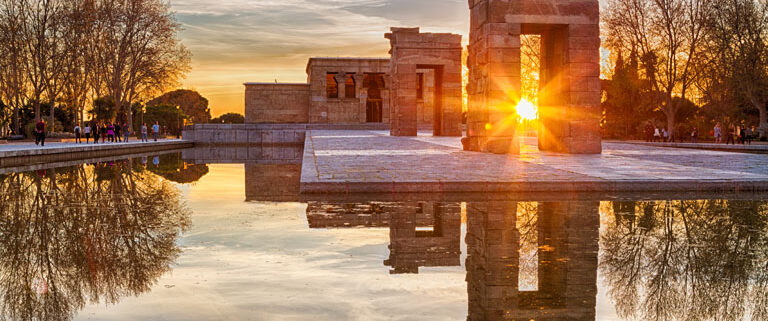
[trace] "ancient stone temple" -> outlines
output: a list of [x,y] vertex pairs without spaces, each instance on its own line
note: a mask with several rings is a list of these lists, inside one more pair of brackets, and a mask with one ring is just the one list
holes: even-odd
[[433,91],[432,118],[434,136],[461,136],[463,131],[461,126],[462,110],[462,77],[461,73],[462,63],[461,59],[462,55],[461,35],[442,33],[420,33],[419,28],[391,28],[391,32],[385,35],[391,42],[391,52],[390,73],[392,84],[391,133],[394,136],[417,136],[419,120],[419,103],[424,101],[424,76],[430,77]]
[[599,0],[469,0],[471,22],[468,66],[470,73],[467,89],[469,97],[467,135],[463,142],[467,150],[501,153],[519,153],[519,144],[515,137],[516,123],[515,107],[521,98],[521,35],[541,35],[541,59],[539,105],[539,118],[542,126],[539,132],[539,150],[580,154],[601,153],[601,141],[599,127],[601,94],[599,76],[600,71],[599,58]]
[[380,129],[392,128],[392,134],[415,136],[418,130],[432,130],[436,136],[462,136],[462,96],[461,59],[462,53],[461,36],[452,34],[420,33],[418,28],[394,28],[387,35],[392,45],[391,58],[323,57],[310,58],[306,68],[308,83],[245,82],[245,123],[268,124],[322,124],[343,125],[356,124],[375,125],[364,127]]

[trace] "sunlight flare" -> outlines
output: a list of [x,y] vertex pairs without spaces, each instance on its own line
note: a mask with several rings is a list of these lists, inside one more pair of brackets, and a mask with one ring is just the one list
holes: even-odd
[[532,120],[537,119],[537,109],[535,105],[526,99],[521,99],[516,108],[517,112],[521,119],[528,120]]

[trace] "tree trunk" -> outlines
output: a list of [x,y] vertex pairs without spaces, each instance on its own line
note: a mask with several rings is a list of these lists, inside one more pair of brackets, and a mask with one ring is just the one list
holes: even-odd
[[129,102],[127,104],[127,111],[126,122],[129,129],[133,130],[133,119],[132,108],[132,104],[133,103]]
[[19,103],[18,95],[15,100],[16,100],[14,107],[14,112],[15,132],[16,136],[21,134],[20,115],[20,110],[19,106],[20,102]]
[[681,136],[683,136],[675,130],[675,114],[674,112],[670,112],[666,114],[667,118],[667,130],[669,134],[669,139],[672,140],[680,142],[682,138]]
[[759,122],[757,130],[760,137],[764,137],[768,136],[768,110],[766,110],[766,102],[761,100],[754,97],[750,97],[750,102],[755,108],[759,110]]
[[55,101],[52,100],[51,102],[50,109],[50,115],[49,113],[50,122],[48,127],[50,132],[52,133],[55,132]]
[[41,109],[40,102],[40,98],[39,93],[36,97],[34,104],[35,118],[35,122],[39,122],[41,118],[42,120],[41,114],[40,107]]
[[762,106],[758,108],[760,112],[759,115],[759,122],[758,131],[760,135],[760,138],[768,136],[768,109],[767,111],[764,103]]

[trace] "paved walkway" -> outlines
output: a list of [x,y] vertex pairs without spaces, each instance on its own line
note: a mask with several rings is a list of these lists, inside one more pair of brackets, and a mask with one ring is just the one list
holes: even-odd
[[709,191],[768,190],[768,155],[644,146],[635,144],[605,142],[603,155],[568,155],[539,152],[534,140],[525,140],[520,155],[500,155],[462,151],[459,138],[423,136],[415,137],[390,137],[386,131],[309,131],[305,145],[301,188],[304,193],[403,192],[489,192],[628,191]]
[[174,139],[166,139],[157,141],[143,142],[138,140],[125,143],[110,143],[88,144],[65,143],[57,142],[48,143],[44,146],[39,146],[32,143],[17,143],[0,145],[0,167],[16,166],[40,163],[49,163],[89,158],[122,155],[130,153],[135,153],[183,148],[193,146],[192,142]]

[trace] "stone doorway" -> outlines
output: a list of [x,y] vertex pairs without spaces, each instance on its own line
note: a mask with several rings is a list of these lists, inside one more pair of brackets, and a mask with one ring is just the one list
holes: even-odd
[[379,123],[383,122],[383,103],[382,92],[385,88],[384,74],[364,74],[363,85],[367,88],[366,105],[366,122],[371,123]]
[[387,33],[386,38],[390,39],[392,58],[390,62],[392,87],[391,94],[392,107],[390,110],[391,136],[417,136],[420,112],[418,107],[422,107],[421,115],[425,114],[423,104],[419,103],[418,95],[425,90],[424,82],[420,82],[419,70],[434,72],[434,101],[433,112],[430,118],[435,136],[462,136],[461,120],[462,112],[461,55],[462,54],[461,35],[441,33],[421,33],[418,28],[391,28],[391,33]]
[[469,80],[467,88],[469,99],[467,119],[467,136],[463,141],[466,150],[499,153],[519,154],[519,142],[517,138],[516,108],[521,98],[521,35],[532,34],[541,36],[541,84],[539,94],[539,150],[577,154],[600,154],[602,149],[599,125],[601,96],[599,75],[600,69],[599,4],[597,0],[571,0],[567,1],[545,0],[514,1],[502,0],[476,0],[469,2],[471,13],[471,26],[468,62]]
[[[444,121],[443,108],[444,102],[443,91],[444,85],[443,81],[444,73],[444,67],[441,65],[416,65],[417,71],[422,71],[429,70],[430,72],[432,82],[431,86],[426,86],[424,76],[417,80],[421,82],[421,93],[423,97],[423,100],[421,107],[423,109],[420,113],[430,112],[431,124],[434,136],[444,136]],[[431,108],[427,108],[426,101],[431,101]],[[417,100],[418,96],[419,92],[417,92]],[[424,97],[427,95],[432,97]]]

